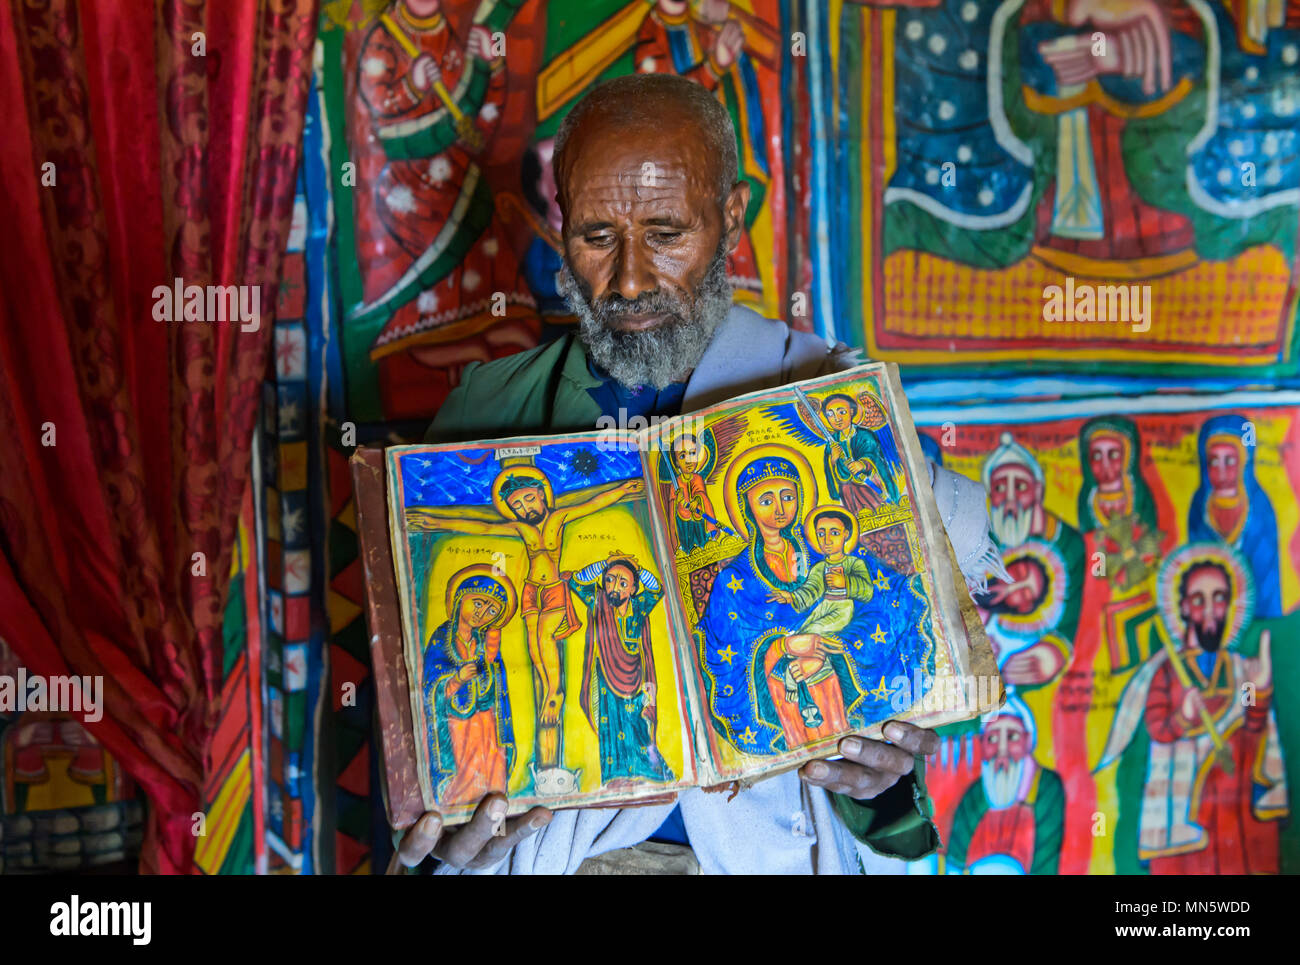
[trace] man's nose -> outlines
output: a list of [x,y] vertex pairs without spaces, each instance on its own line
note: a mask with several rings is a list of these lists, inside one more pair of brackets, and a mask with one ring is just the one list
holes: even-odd
[[653,290],[657,287],[650,254],[638,240],[626,238],[621,243],[616,268],[617,275],[614,281],[614,287],[622,297],[628,300],[634,300],[642,294]]

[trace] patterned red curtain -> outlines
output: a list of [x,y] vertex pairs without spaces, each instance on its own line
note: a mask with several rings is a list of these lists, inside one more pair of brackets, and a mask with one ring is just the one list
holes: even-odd
[[[317,15],[316,0],[0,0],[0,226],[0,631],[31,674],[102,675],[105,717],[87,726],[147,792],[151,804],[142,871],[185,872],[191,867],[199,793],[221,685],[221,619],[237,515],[249,476],[249,447],[272,328],[280,260],[289,229]],[[159,286],[173,289],[182,286],[259,286],[260,323],[155,320]]]

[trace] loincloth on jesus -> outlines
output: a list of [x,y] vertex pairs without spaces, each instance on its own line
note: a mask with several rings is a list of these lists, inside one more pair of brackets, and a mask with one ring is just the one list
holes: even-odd
[[554,639],[564,639],[580,629],[582,625],[575,610],[568,585],[563,582],[540,584],[525,580],[521,596],[521,611],[524,616],[562,612],[565,618],[556,628],[553,635]]

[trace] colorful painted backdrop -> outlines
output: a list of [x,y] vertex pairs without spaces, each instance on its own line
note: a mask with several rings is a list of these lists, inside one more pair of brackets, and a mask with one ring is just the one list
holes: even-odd
[[[1252,611],[1225,648],[1232,673],[1258,673],[1257,640],[1270,628],[1275,686],[1267,711],[1248,715],[1261,777],[1215,770],[1215,787],[1236,789],[1254,838],[1185,850],[1189,862],[1239,858],[1265,871],[1294,861],[1277,772],[1300,758],[1284,674],[1297,640],[1287,621],[1297,608],[1295,401],[1284,392],[1296,369],[1296,239],[1300,216],[1300,3],[1274,0],[872,0],[330,0],[322,8],[296,221],[262,433],[257,538],[268,709],[260,724],[269,755],[259,807],[273,869],[355,872],[384,866],[390,845],[377,800],[368,656],[346,455],[358,443],[416,440],[465,365],[529,348],[572,324],[553,284],[560,249],[549,154],[558,121],[593,82],[634,71],[680,72],[712,89],[735,121],[743,175],[754,189],[743,242],[728,264],[738,300],[900,363],[938,458],[977,479],[1006,432],[1041,470],[1043,514],[1053,533],[1016,533],[1017,598],[1030,612],[992,614],[1018,678],[1016,711],[1039,775],[1027,813],[1014,789],[984,809],[976,794],[988,727],[950,735],[932,773],[946,852],[930,869],[970,868],[1001,834],[1023,871],[1146,871],[1140,814],[1158,798],[1143,779],[1153,741],[1143,712],[1115,721],[1131,685],[1179,630],[1177,605],[1160,596],[1161,569],[1188,543],[1234,544],[1224,570],[1251,591]],[[1106,414],[1131,413],[1102,436],[1124,458],[1136,525],[1126,531],[1090,501],[1084,423]],[[1206,488],[1199,433],[1213,416],[1249,421],[1257,435],[1239,457],[1246,511]],[[1177,411],[1117,398],[1175,389],[1188,396]],[[439,84],[414,82],[416,62],[437,64]],[[969,407],[982,399],[1013,400],[989,410]],[[1093,574],[1095,553],[1113,570]],[[1124,746],[1103,764],[1110,739]]]

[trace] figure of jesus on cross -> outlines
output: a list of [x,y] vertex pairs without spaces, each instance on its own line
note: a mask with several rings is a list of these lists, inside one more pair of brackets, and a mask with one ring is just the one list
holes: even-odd
[[566,524],[614,505],[620,498],[642,494],[644,483],[638,479],[611,486],[575,504],[557,507],[549,479],[541,469],[527,464],[503,467],[492,484],[492,500],[500,520],[483,520],[441,514],[438,508],[416,507],[406,509],[407,527],[412,530],[441,531],[474,535],[515,537],[524,543],[529,564],[520,601],[529,655],[533,666],[537,718],[536,759],[534,771],[535,791],[540,796],[576,790],[571,784],[574,776],[561,772],[561,733],[563,698],[563,671],[559,643],[580,628],[568,586],[560,574],[560,561]]

